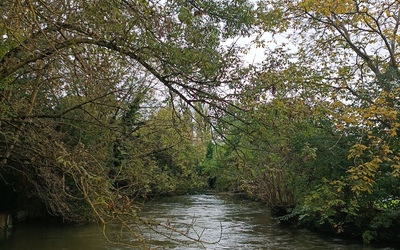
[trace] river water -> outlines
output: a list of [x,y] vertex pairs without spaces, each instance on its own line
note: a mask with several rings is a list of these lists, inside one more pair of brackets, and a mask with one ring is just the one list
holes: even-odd
[[[149,239],[147,246],[151,249],[182,249],[186,250],[203,249],[265,249],[278,250],[311,249],[315,250],[338,249],[361,249],[365,250],[386,249],[396,249],[395,247],[375,246],[364,245],[360,242],[333,236],[322,236],[305,230],[291,229],[279,224],[277,220],[271,218],[269,211],[264,205],[258,203],[227,196],[208,194],[210,195],[191,195],[159,198],[147,203],[143,210],[142,216],[149,219],[154,218],[158,220],[161,225],[165,225],[185,235],[178,234],[162,228],[156,228],[175,240],[168,239],[153,231],[144,230],[143,234]],[[16,226],[10,233],[3,233],[0,237],[0,250],[87,250],[94,249],[105,250],[142,249],[132,239],[126,238],[125,242],[135,246],[130,248],[125,246],[110,244],[103,236],[97,224],[81,226],[62,225],[37,223],[30,223]],[[200,238],[200,242],[196,242],[187,238]]]

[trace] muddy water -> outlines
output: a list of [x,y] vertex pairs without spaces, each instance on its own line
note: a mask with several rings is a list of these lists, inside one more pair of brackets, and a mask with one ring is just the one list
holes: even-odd
[[[395,247],[373,246],[364,245],[358,241],[346,240],[332,236],[321,236],[306,230],[290,229],[279,224],[275,219],[271,218],[269,211],[265,206],[257,203],[230,197],[210,194],[211,195],[193,195],[159,198],[148,203],[143,210],[143,217],[156,219],[163,225],[167,225],[184,235],[160,228],[156,228],[175,240],[167,239],[157,233],[148,230],[143,232],[149,240],[147,246],[151,249],[265,249],[285,249],[289,250],[300,249],[324,249],[396,249]],[[105,240],[97,224],[81,226],[75,226],[31,223],[31,224],[20,225],[8,233],[3,232],[0,238],[0,249],[15,250],[67,250],[106,249],[110,250],[125,249],[131,248],[112,244]],[[133,239],[128,238],[124,241],[134,246],[130,249],[141,249],[141,245],[135,243]],[[187,238],[200,238],[200,242],[196,242]],[[115,227],[116,232],[119,227]]]

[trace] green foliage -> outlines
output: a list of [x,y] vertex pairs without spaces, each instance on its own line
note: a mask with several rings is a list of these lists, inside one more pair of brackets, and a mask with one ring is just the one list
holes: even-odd
[[[259,103],[268,102],[279,110],[283,110],[280,102],[283,97],[293,100],[299,100],[309,105],[308,119],[299,115],[297,105],[288,106],[292,112],[291,120],[286,120],[285,132],[295,127],[297,135],[286,134],[292,161],[285,170],[291,177],[297,200],[301,221],[319,228],[323,228],[340,233],[348,233],[363,237],[367,242],[382,239],[387,235],[391,239],[398,237],[382,229],[396,221],[397,215],[392,213],[397,208],[399,177],[399,144],[398,140],[399,124],[398,86],[399,80],[397,27],[393,24],[398,22],[397,10],[399,6],[398,2],[330,0],[318,1],[300,0],[302,1],[265,1],[258,3],[258,12],[260,16],[260,27],[265,31],[276,31],[287,39],[287,44],[296,44],[295,50],[283,44],[274,50],[267,51],[267,60],[261,65],[253,67],[254,75],[252,87],[255,94],[247,96],[246,104],[251,102],[253,95],[258,98],[252,102]],[[266,47],[260,36],[255,39],[259,47]],[[274,132],[279,134],[280,130],[270,126]],[[303,123],[310,126],[292,126]],[[259,108],[258,104],[251,107]]]
[[[72,221],[85,221],[97,218],[106,224],[118,220],[122,223],[138,219],[139,199],[161,194],[179,194],[206,187],[207,178],[219,190],[239,192],[264,201],[272,206],[295,207],[285,218],[299,218],[301,223],[341,233],[351,232],[369,241],[398,237],[400,187],[399,100],[398,36],[397,31],[399,2],[333,0],[263,1],[257,3],[257,7],[245,0],[167,1],[163,2],[106,0],[73,2],[56,0],[46,4],[6,0],[0,7],[0,148],[0,170],[14,169],[50,211]],[[264,31],[282,35],[298,47],[294,50],[283,43],[265,50],[265,60],[260,64],[244,66],[240,57],[247,50],[234,43],[227,47],[223,43],[239,36],[255,35],[255,44],[259,47],[268,47],[264,40]]]
[[[205,148],[203,143],[200,139],[195,137],[193,124],[191,120],[191,115],[186,111],[182,114],[170,108],[164,108],[157,111],[157,113],[150,117],[146,124],[134,133],[137,139],[131,142],[127,151],[126,163],[132,166],[132,170],[137,172],[132,175],[140,182],[136,185],[146,187],[142,195],[171,194],[178,194],[202,188],[204,184],[197,175],[195,170],[200,162],[205,158]],[[141,165],[142,167],[131,165],[131,163],[137,156],[143,161],[148,162]],[[124,176],[130,176],[131,174],[125,174]],[[144,184],[139,183],[144,182]]]
[[[81,222],[96,219],[106,224],[118,222],[130,229],[130,224],[138,222],[139,200],[150,195],[182,193],[205,187],[205,180],[195,172],[204,160],[206,151],[205,142],[209,140],[210,127],[204,126],[212,120],[207,112],[223,113],[230,104],[231,97],[221,91],[227,86],[236,87],[245,76],[239,74],[240,59],[237,53],[241,48],[235,45],[228,49],[221,42],[242,34],[249,34],[254,18],[250,2],[237,0],[184,2],[180,1],[161,2],[120,0],[28,2],[5,0],[0,3],[0,139],[0,171],[11,169],[19,173],[17,179],[24,182],[26,189],[21,191],[22,195],[30,195],[43,202],[49,212],[70,221]],[[131,229],[135,239],[142,238]]]
[[386,209],[375,216],[371,222],[370,226],[371,230],[366,232],[372,232],[374,237],[370,237],[366,240],[363,233],[363,237],[367,242],[378,239],[385,240],[389,240],[398,239],[400,235],[399,225],[400,217],[399,206],[396,208],[390,209]]

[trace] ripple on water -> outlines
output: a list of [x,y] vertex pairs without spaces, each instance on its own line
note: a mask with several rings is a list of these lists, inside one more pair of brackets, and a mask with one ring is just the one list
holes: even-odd
[[[362,245],[358,242],[332,237],[323,237],[305,230],[293,230],[281,225],[275,220],[271,218],[269,211],[264,205],[246,200],[236,199],[228,196],[210,195],[191,195],[187,196],[165,197],[151,201],[144,207],[142,217],[153,218],[162,223],[167,223],[181,232],[186,232],[191,225],[188,235],[195,238],[200,234],[202,240],[214,242],[220,240],[217,244],[203,244],[194,242],[177,233],[171,235],[179,241],[171,241],[160,235],[149,230],[143,232],[150,240],[152,249],[161,249],[192,250],[203,249],[220,250],[224,249],[243,250],[269,249],[274,250],[324,250],[328,249],[341,250],[355,249],[372,250],[382,249],[391,250],[396,248],[382,248]],[[4,241],[0,241],[0,250],[82,250],[90,249],[103,250],[116,250],[131,249],[108,243],[104,238],[97,225],[75,227],[48,225],[28,225],[24,227],[15,228],[11,236]],[[119,226],[110,229],[110,234],[119,235]],[[128,238],[128,243],[135,244],[133,240]]]
[[[182,245],[163,247],[162,249],[262,249],[290,250],[297,249],[319,249],[323,250],[328,249],[367,249],[363,245],[357,242],[342,240],[336,240],[333,238],[323,238],[306,230],[292,230],[282,226],[275,220],[271,219],[269,210],[265,207],[257,203],[246,200],[233,199],[230,197],[211,195],[194,195],[190,196],[182,196],[168,201],[170,210],[162,212],[162,218],[170,218],[173,222],[190,224],[191,222],[195,222],[193,229],[197,232],[204,230],[202,239],[206,241],[218,240],[221,235],[221,240],[216,244],[199,244],[180,238],[187,244],[182,248]],[[378,248],[367,248],[370,249],[380,249]],[[193,236],[197,234],[189,234]]]

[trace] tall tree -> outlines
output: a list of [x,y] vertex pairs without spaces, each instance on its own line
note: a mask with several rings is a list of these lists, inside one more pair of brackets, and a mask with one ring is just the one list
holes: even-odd
[[[319,116],[329,119],[332,132],[341,135],[343,139],[354,138],[347,157],[352,160],[339,179],[331,178],[327,182],[331,181],[330,196],[324,198],[341,201],[347,197],[345,203],[331,203],[331,206],[346,207],[343,212],[349,214],[354,213],[347,208],[355,208],[356,214],[368,209],[370,215],[362,227],[367,228],[373,214],[373,209],[376,204],[389,199],[398,199],[399,189],[386,184],[388,180],[395,186],[399,183],[399,149],[398,139],[400,114],[397,97],[399,93],[399,37],[398,30],[400,22],[399,1],[361,0],[329,0],[323,1],[299,0],[297,1],[259,1],[259,20],[265,30],[281,32],[295,48],[288,65],[294,65],[303,75],[288,82],[290,86],[297,85],[295,95],[306,96],[320,112]],[[282,18],[280,22],[271,22],[265,17],[272,15]],[[365,239],[374,238],[366,230]],[[350,188],[352,195],[342,193]],[[395,220],[397,215],[390,218]],[[338,190],[338,194],[331,190]]]
[[[217,1],[169,1],[165,2],[124,0],[77,1],[73,0],[21,1],[6,0],[0,3],[0,118],[0,174],[11,172],[19,176],[17,186],[35,190],[35,194],[45,203],[49,211],[72,221],[85,221],[97,217],[105,223],[118,218],[122,221],[134,218],[137,208],[131,198],[120,194],[110,173],[110,166],[119,166],[118,160],[123,160],[126,149],[135,138],[134,133],[144,125],[149,114],[163,104],[161,99],[170,98],[173,105],[180,104],[200,112],[197,102],[205,103],[215,110],[224,111],[229,104],[231,91],[225,91],[241,83],[240,71],[236,69],[241,65],[237,53],[241,48],[235,45],[227,47],[220,44],[228,38],[249,34],[253,20],[252,5],[246,1],[237,0]],[[129,157],[132,162],[137,161],[139,167],[148,164],[141,159]]]

